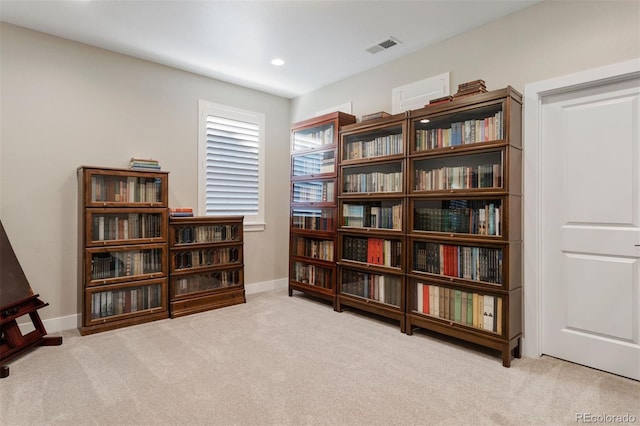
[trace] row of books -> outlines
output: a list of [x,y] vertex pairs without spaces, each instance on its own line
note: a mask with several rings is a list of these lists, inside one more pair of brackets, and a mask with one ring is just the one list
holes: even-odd
[[236,247],[226,247],[222,248],[218,248],[184,251],[178,251],[173,254],[175,269],[180,269],[197,268],[218,265],[230,264],[239,262],[240,256],[240,250]]
[[151,159],[147,159],[131,158],[129,164],[129,169],[146,170],[162,170],[158,160]]
[[297,156],[293,157],[293,162],[292,167],[294,176],[299,176],[323,173],[330,173],[335,171],[335,162],[334,151],[327,151],[323,152],[316,152],[309,154]]
[[183,225],[175,227],[175,244],[189,244],[206,243],[230,241],[235,241],[239,240],[239,229],[238,225],[232,224],[221,224],[217,225]]
[[293,200],[296,202],[333,202],[335,199],[335,190],[334,181],[323,181],[321,182],[296,182],[294,185]]
[[292,217],[292,228],[325,231],[334,231],[334,216],[332,211],[313,212],[309,211],[306,212],[298,210],[294,210]]
[[445,167],[428,170],[416,169],[415,174],[415,190],[424,191],[461,189],[484,188],[502,188],[502,169],[500,164],[485,164],[487,165],[469,166]]
[[401,241],[376,238],[366,238],[349,236],[345,236],[343,240],[343,247],[342,258],[348,260],[376,265],[380,265],[398,268],[402,267],[402,254]]
[[485,142],[503,139],[503,115],[502,111],[498,111],[494,115],[480,119],[469,120],[450,123],[450,127],[426,129],[416,129],[415,146],[416,151],[420,151],[448,147],[464,145]]
[[172,217],[193,217],[194,215],[193,208],[191,207],[180,207],[176,208],[169,208],[169,216]]
[[161,237],[162,218],[160,214],[136,213],[131,213],[120,215],[100,215],[94,214],[92,218],[92,239],[95,241],[105,241],[125,239],[150,238],[154,238]]
[[415,301],[413,308],[416,312],[444,319],[475,328],[502,334],[502,298],[498,296],[486,295],[458,290],[451,288],[421,283],[417,283],[414,293]]
[[127,177],[97,175],[93,175],[91,182],[91,202],[115,202],[130,203],[139,202],[143,203],[147,202],[161,202],[161,191],[162,187],[160,178],[148,178],[131,176]]
[[91,279],[93,280],[113,278],[162,272],[162,249],[151,249],[142,251],[131,251],[98,253],[92,254],[91,267]]
[[428,242],[414,242],[414,270],[434,274],[496,284],[502,284],[502,266],[503,254],[501,249],[484,247],[473,247],[443,244]]
[[367,273],[350,270],[343,270],[342,275],[341,292],[395,306],[400,308],[402,301],[402,282],[400,277]]
[[316,129],[312,131],[304,130],[306,131],[298,131],[294,133],[294,149],[298,150],[309,149],[325,145],[329,145],[334,143],[334,130],[332,125],[324,128]]
[[333,240],[319,240],[301,237],[295,237],[292,248],[295,255],[300,256],[329,261],[334,261],[334,244]]
[[352,173],[344,175],[343,189],[345,193],[389,192],[402,192],[402,172],[370,172],[368,173]]
[[343,222],[342,226],[347,227],[351,227],[387,229],[402,229],[402,204],[397,204],[389,207],[383,206],[358,205],[344,203],[343,206]]
[[92,318],[95,319],[131,313],[156,308],[162,306],[162,287],[158,284],[140,287],[117,290],[97,292],[92,294]]
[[498,204],[491,203],[487,204],[486,201],[471,201],[473,207],[439,209],[441,208],[416,208],[414,211],[414,229],[420,231],[465,233],[477,235],[486,235],[501,236],[501,217],[502,211]]
[[323,288],[332,288],[331,284],[332,276],[332,270],[314,265],[300,262],[293,262],[293,280],[301,283]]
[[403,134],[396,134],[378,137],[367,141],[357,141],[346,143],[342,157],[345,160],[349,160],[369,158],[381,156],[395,155],[403,153]]
[[207,291],[239,285],[241,282],[240,269],[233,269],[231,270],[218,271],[207,273],[195,274],[173,279],[173,292],[175,296],[179,296],[198,292]]

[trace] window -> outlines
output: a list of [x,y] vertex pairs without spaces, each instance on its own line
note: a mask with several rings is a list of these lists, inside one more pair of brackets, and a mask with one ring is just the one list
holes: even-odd
[[200,215],[213,216],[244,215],[244,229],[248,231],[264,229],[264,138],[265,114],[247,111],[208,102],[199,101],[199,170],[198,211]]

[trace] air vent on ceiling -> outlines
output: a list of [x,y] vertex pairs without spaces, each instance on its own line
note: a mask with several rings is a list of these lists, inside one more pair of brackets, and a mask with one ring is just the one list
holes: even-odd
[[389,37],[389,39],[383,41],[366,49],[369,53],[375,54],[382,51],[390,48],[400,43],[401,42],[392,37]]

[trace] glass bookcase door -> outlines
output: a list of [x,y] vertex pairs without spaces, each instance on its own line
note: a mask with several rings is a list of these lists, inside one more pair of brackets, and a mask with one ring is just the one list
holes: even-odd
[[403,125],[400,124],[392,126],[364,132],[360,132],[351,134],[345,134],[342,139],[341,162],[358,161],[398,155],[404,155]]
[[329,239],[315,238],[299,235],[292,235],[291,240],[291,255],[332,262],[334,261],[334,239]]
[[98,285],[135,279],[151,278],[166,275],[166,264],[165,260],[166,244],[156,245],[115,247],[111,249],[87,249],[86,268],[88,272],[87,283],[91,285]]
[[119,244],[160,241],[165,240],[165,232],[167,225],[167,214],[166,209],[154,208],[141,210],[129,209],[125,210],[101,209],[85,209],[86,223],[92,225],[86,227],[87,233],[86,238],[87,246],[97,246]]
[[492,285],[501,286],[503,282],[505,257],[503,247],[477,246],[443,243],[428,241],[414,241],[412,243],[412,263],[411,268],[414,273],[422,273],[454,278]]
[[340,293],[370,300],[400,308],[402,304],[402,277],[394,275],[365,272],[346,268],[342,268],[340,276]]
[[309,263],[301,261],[292,261],[291,264],[290,276],[292,280],[298,283],[312,286],[329,290],[334,288],[333,287],[335,269],[321,266],[314,263]]
[[84,305],[91,309],[87,316],[91,322],[103,322],[107,320],[117,319],[128,316],[132,316],[150,311],[166,309],[166,279],[162,280],[153,280],[137,285],[118,285],[97,287],[87,292],[86,296],[89,300]]
[[320,180],[300,181],[292,182],[292,203],[335,203],[336,198],[335,187],[335,180]]
[[410,279],[409,284],[409,309],[411,313],[418,314],[440,319],[452,323],[500,335],[503,333],[503,298],[498,295],[473,291],[466,289],[451,287],[424,280]]
[[411,153],[428,151],[437,149],[463,146],[488,142],[502,142],[504,138],[504,126],[503,103],[499,102],[472,108],[443,116],[426,116],[413,120],[412,125],[415,133]]
[[336,134],[334,122],[332,122],[303,129],[299,129],[292,132],[292,144],[291,151],[293,152],[314,149],[334,144]]
[[503,236],[502,224],[504,212],[502,198],[489,198],[485,199],[411,199],[411,209],[413,213],[412,232],[436,232],[452,234],[466,234],[476,236],[492,236],[499,237]]
[[397,162],[380,163],[361,166],[351,166],[342,168],[342,195],[355,194],[384,193],[401,193],[403,190],[403,162],[395,161]]
[[291,209],[291,228],[295,230],[323,231],[332,232],[335,226],[335,208],[325,208],[303,207],[295,207]]
[[431,191],[445,191],[486,189],[503,190],[503,150],[496,150],[457,156],[442,156],[413,159],[412,187],[410,188],[412,192]]
[[174,245],[199,244],[203,244],[229,242],[239,241],[241,237],[240,225],[236,224],[173,224],[174,231],[172,236]]
[[216,266],[230,265],[234,264],[241,263],[242,251],[240,247],[228,246],[230,247],[211,247],[199,249],[183,250],[176,250],[171,252],[173,271],[177,272],[184,271],[189,271]]
[[401,231],[403,228],[403,203],[401,199],[389,199],[387,200],[379,200],[369,201],[361,200],[345,201],[341,202],[341,211],[342,213],[340,226],[343,228],[395,230]]
[[331,149],[327,150],[320,150],[292,156],[292,162],[291,167],[292,173],[292,177],[312,177],[317,175],[326,174],[330,175],[336,173],[336,168],[335,149]]
[[107,172],[95,172],[91,173],[89,185],[87,189],[89,191],[88,204],[93,205],[100,205],[106,203],[113,205],[121,204],[124,205],[147,204],[166,204],[166,200],[163,199],[163,194],[166,193],[166,176],[152,173],[145,175],[132,172],[128,174],[118,173],[111,174]]
[[402,244],[402,240],[382,237],[368,237],[356,235],[343,235],[339,236],[342,244],[341,256],[343,260],[392,268],[403,268]]
[[196,273],[191,273],[187,275],[177,275],[171,277],[171,286],[172,298],[178,299],[190,296],[199,293],[209,292],[215,290],[225,289],[243,285],[243,270],[240,268],[232,268],[228,269]]

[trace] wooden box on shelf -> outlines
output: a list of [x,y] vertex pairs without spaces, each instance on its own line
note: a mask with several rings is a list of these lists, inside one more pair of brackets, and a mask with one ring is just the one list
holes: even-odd
[[338,282],[338,311],[347,306],[399,321],[401,331],[405,332],[405,220],[406,118],[404,113],[345,126],[341,132],[339,150],[339,173]]
[[243,252],[243,216],[207,217],[169,217],[170,269],[170,306],[171,318],[222,307],[245,303]]
[[79,291],[79,306],[83,306],[79,330],[84,335],[168,317],[167,272],[167,210],[168,172],[82,166],[77,169],[79,192],[78,269]]
[[411,334],[414,326],[428,329],[501,351],[504,366],[510,366],[511,355],[520,356],[522,304],[522,227],[521,223],[522,185],[522,147],[521,134],[522,96],[511,87],[458,99],[447,103],[412,111],[409,116],[410,136],[408,194],[407,334]]
[[335,112],[296,123],[292,126],[291,133],[290,241],[289,260],[289,296],[293,295],[294,290],[329,301],[336,307],[336,274],[335,253],[337,210],[337,141],[340,128],[347,124],[355,123],[356,117],[340,112]]

